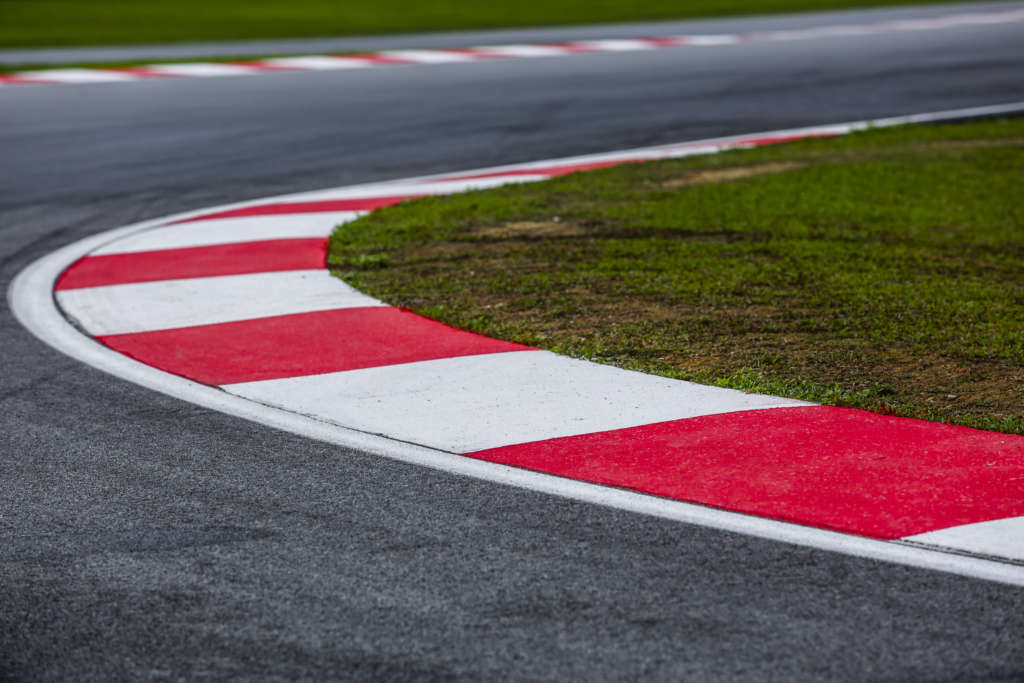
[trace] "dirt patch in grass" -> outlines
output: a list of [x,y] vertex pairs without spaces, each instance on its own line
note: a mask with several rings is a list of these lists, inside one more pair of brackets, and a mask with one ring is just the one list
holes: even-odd
[[473,229],[470,233],[486,240],[534,239],[543,238],[574,237],[586,235],[585,231],[578,226],[562,222],[559,218],[548,221],[515,221],[497,226],[482,226]]
[[1017,137],[994,140],[959,140],[937,141],[925,146],[937,149],[975,149],[1024,146],[1024,137]]
[[803,167],[804,164],[793,162],[772,162],[760,164],[721,169],[711,169],[693,172],[680,177],[663,182],[660,186],[666,189],[675,189],[699,184],[724,182],[749,178],[760,175],[783,172]]
[[340,228],[332,238],[329,262],[337,274],[364,291],[459,327],[621,367],[751,391],[1024,434],[1024,204],[1019,200],[1024,171],[1024,120],[944,126],[910,127],[698,158],[622,166],[538,183],[415,201],[378,212]]

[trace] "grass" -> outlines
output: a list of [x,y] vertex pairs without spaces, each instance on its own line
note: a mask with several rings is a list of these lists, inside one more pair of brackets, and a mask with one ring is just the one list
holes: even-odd
[[344,2],[337,0],[221,0],[213,3],[207,0],[0,0],[0,48],[134,44],[190,41],[312,37],[332,35],[357,35],[669,19],[820,10],[921,3],[927,0],[692,0],[683,4],[675,0],[651,0],[641,3],[626,3],[619,0],[552,0],[541,3],[519,2],[471,2],[467,0]]
[[328,259],[334,273],[364,291],[455,326],[617,366],[704,383],[1014,433],[1024,432],[1024,119],[954,125],[904,127],[682,160],[620,166],[537,183],[414,201],[384,209],[335,230]]

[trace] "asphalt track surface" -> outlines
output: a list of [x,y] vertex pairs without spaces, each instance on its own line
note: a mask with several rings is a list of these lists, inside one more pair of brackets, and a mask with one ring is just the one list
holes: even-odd
[[[19,326],[5,304],[0,319],[3,366],[0,391],[0,680],[181,678],[441,680],[459,679],[848,680],[1024,680],[1024,590],[723,533],[448,475],[302,439],[168,398],[105,375],[45,347]],[[459,65],[102,85],[17,87],[0,91],[0,279],[5,289],[19,269],[53,249],[97,231],[165,214],[289,191],[729,134],[1024,100],[1024,56],[1019,25],[815,41]],[[978,8],[946,6],[910,12],[916,17]],[[831,23],[888,16],[874,12],[840,14]],[[756,30],[758,20],[729,22],[730,31]]]

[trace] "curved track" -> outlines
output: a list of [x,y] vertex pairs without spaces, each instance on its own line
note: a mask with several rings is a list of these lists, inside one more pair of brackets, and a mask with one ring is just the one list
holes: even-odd
[[[447,475],[307,441],[175,401],[95,372],[39,345],[4,312],[0,331],[5,350],[0,556],[1,623],[0,674],[13,678],[185,676],[400,678],[765,678],[1013,678],[1021,676],[1024,594],[1015,589],[699,529]],[[0,192],[4,285],[30,260],[78,237],[143,218],[273,193],[673,140],[1022,99],[1024,66],[1019,27],[992,26],[963,31],[732,47],[714,52],[579,56],[542,69],[529,62],[500,62],[353,73],[268,75],[260,78],[32,89],[0,93],[5,179]]]

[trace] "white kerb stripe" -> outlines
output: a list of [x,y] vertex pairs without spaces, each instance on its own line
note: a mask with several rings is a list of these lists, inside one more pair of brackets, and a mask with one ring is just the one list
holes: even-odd
[[212,63],[184,63],[178,64],[153,65],[145,67],[146,71],[159,74],[187,77],[210,77],[244,75],[260,73],[258,69],[243,65]]
[[369,199],[383,197],[415,195],[419,196],[452,194],[477,189],[487,189],[513,183],[527,182],[545,177],[540,173],[536,175],[525,176],[517,175],[476,178],[457,180],[438,180],[434,178],[397,182],[393,181],[349,187],[300,193],[274,198],[280,202],[314,202],[347,199]]
[[322,70],[353,69],[371,67],[373,63],[364,59],[314,55],[314,56],[277,58],[263,60],[259,63],[269,66],[283,67],[317,71]]
[[1007,558],[1024,562],[1024,516],[963,525],[907,537],[903,540],[930,546],[989,556]]
[[377,53],[381,57],[402,59],[422,64],[436,64],[475,61],[479,58],[474,55],[442,50],[391,50]]
[[678,36],[677,39],[681,42],[691,46],[712,46],[733,44],[742,41],[738,35],[730,34],[710,34],[708,35],[694,35]]
[[343,426],[451,452],[463,453],[494,447],[732,411],[808,404],[783,398],[755,395],[642,374],[540,351],[519,351],[460,357],[300,377],[233,384],[222,388],[236,395],[288,409]]
[[657,45],[650,41],[633,39],[609,39],[605,40],[581,41],[572,42],[572,45],[584,48],[602,51],[617,52],[645,50],[655,49]]
[[334,212],[256,216],[207,220],[155,227],[112,242],[94,251],[91,255],[103,255],[161,250],[280,239],[328,237],[335,226],[354,220],[367,212],[344,211]]
[[20,73],[13,75],[59,83],[88,83],[134,81],[140,79],[137,75],[110,70],[77,68],[70,69],[52,69]]
[[163,281],[56,291],[58,303],[83,329],[95,336],[158,330],[227,322],[280,315],[341,308],[385,305],[355,290],[329,274],[326,269],[317,269]]
[[479,46],[472,49],[505,56],[512,58],[550,57],[555,56],[562,56],[573,53],[572,51],[560,46],[545,45],[507,45]]

